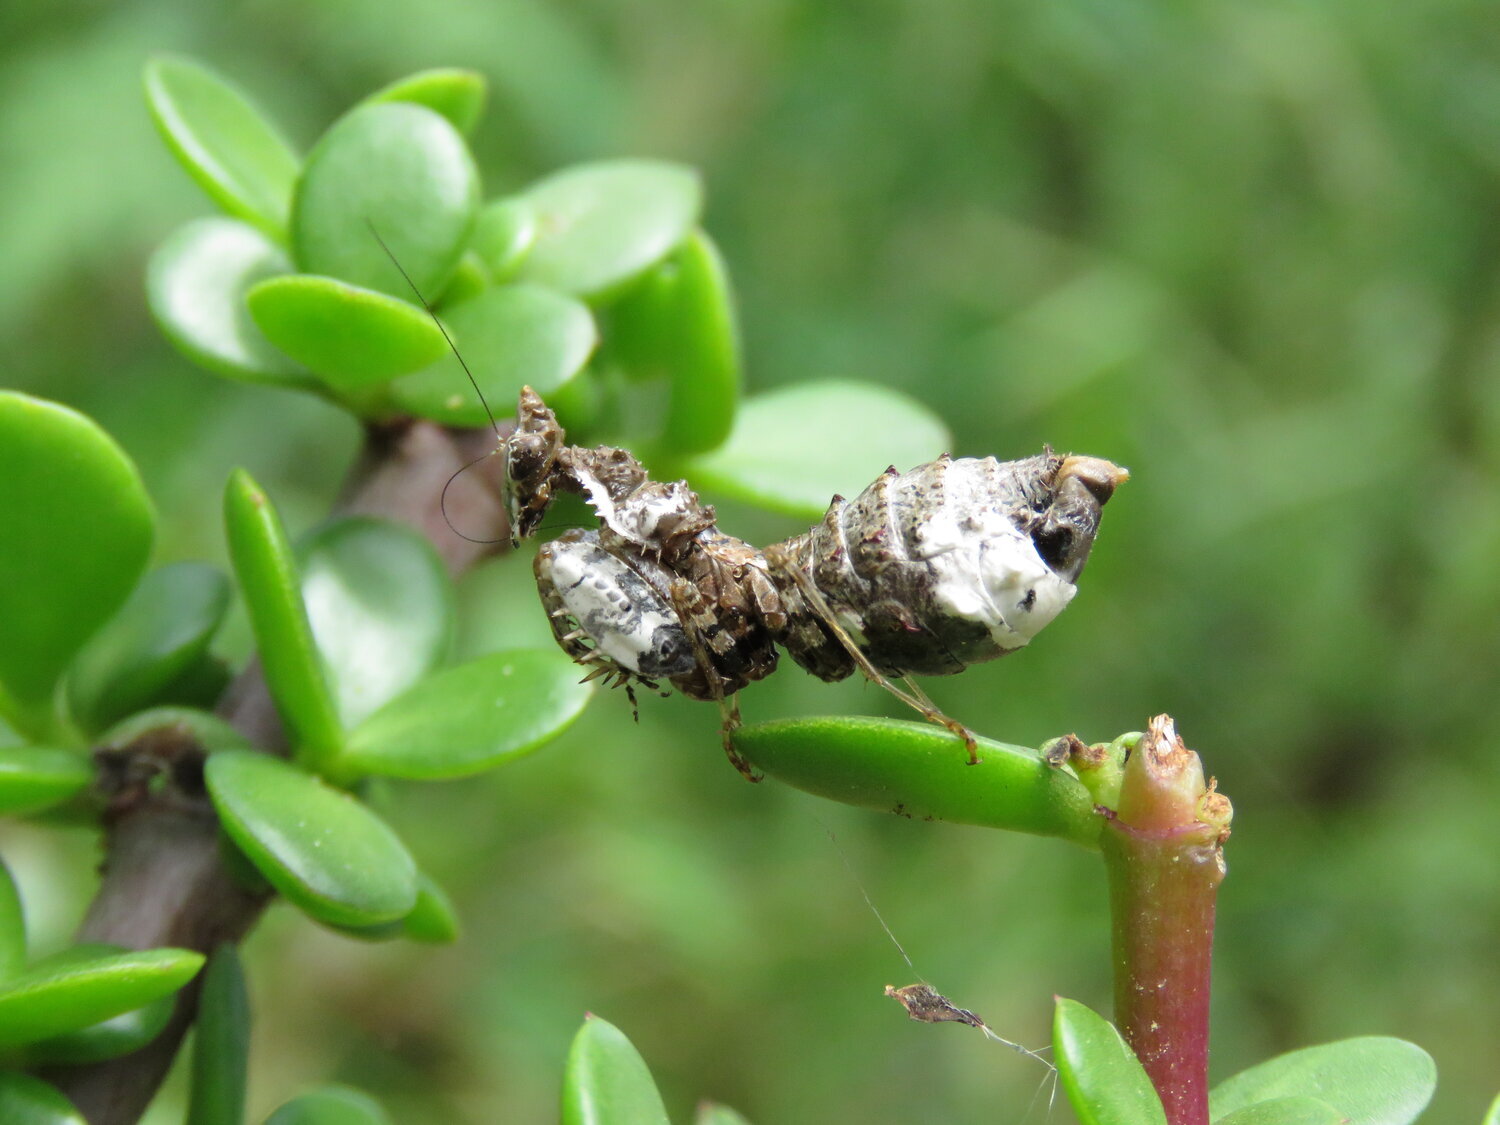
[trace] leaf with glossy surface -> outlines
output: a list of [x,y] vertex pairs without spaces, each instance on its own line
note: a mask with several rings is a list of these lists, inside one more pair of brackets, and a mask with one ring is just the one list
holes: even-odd
[[1481,1125],[1500,1125],[1500,1095],[1497,1096],[1488,1109]]
[[86,789],[94,779],[90,763],[77,752],[47,747],[21,746],[0,748],[0,814],[22,815],[44,809],[65,801]]
[[88,1125],[82,1114],[77,1111],[62,1093],[45,1081],[27,1074],[11,1071],[0,1071],[0,1120],[9,1125]]
[[424,873],[419,873],[417,902],[413,909],[401,920],[405,936],[412,940],[428,944],[450,944],[458,940],[460,933],[459,919],[451,899],[441,886]]
[[119,952],[108,946],[78,945],[37,962],[30,968],[0,985],[0,1047],[6,1048],[42,1040],[92,1026],[176,992],[196,974],[205,959],[199,953],[171,948]]
[[0,984],[22,972],[26,961],[27,939],[23,906],[16,885],[7,865],[0,857]]
[[978,765],[970,765],[964,745],[954,734],[928,723],[858,716],[832,716],[775,721],[743,727],[734,734],[734,744],[753,766],[794,787],[841,802],[921,819],[935,819],[1059,837],[1097,849],[1102,822],[1086,789],[1069,771],[1047,765],[1035,750],[978,738]]
[[243,1125],[250,1026],[249,999],[237,951],[233,945],[223,944],[212,953],[206,966],[195,1024],[188,1109],[184,1125]]
[[524,197],[498,199],[486,205],[479,212],[470,246],[479,256],[495,282],[502,283],[511,279],[519,269],[539,233],[537,215]]
[[54,1064],[65,1065],[84,1065],[120,1056],[139,1049],[155,1039],[169,1021],[175,1007],[175,995],[167,993],[144,1007],[127,1012],[88,1027],[29,1044],[24,1052],[28,1065]]
[[369,517],[352,517],[326,525],[301,545],[301,590],[314,638],[324,660],[344,727],[352,727],[436,668],[447,653],[453,628],[455,594],[443,563],[427,540],[407,527]]
[[381,709],[350,733],[340,767],[355,772],[418,779],[452,778],[478,772],[533,751],[565,730],[579,716],[591,693],[590,687],[579,683],[580,668],[557,650],[520,649],[497,653],[434,674]]
[[1112,1024],[1079,1002],[1058,997],[1055,1010],[1053,1034],[1054,1060],[1064,1092],[1082,1125],[1167,1125],[1162,1104],[1141,1064]]
[[538,218],[538,235],[519,272],[522,278],[594,301],[607,300],[678,246],[697,223],[702,204],[702,188],[697,173],[686,166],[651,160],[617,160],[571,166],[530,186],[523,196]]
[[688,462],[687,471],[695,486],[717,491],[768,509],[812,520],[822,517],[835,493],[853,497],[890,465],[905,469],[930,461],[952,447],[948,430],[927,408],[904,394],[876,385],[841,380],[792,385],[752,397],[741,405],[730,437],[720,448]]
[[1358,1037],[1305,1048],[1275,1057],[1232,1076],[1214,1088],[1210,1096],[1211,1114],[1215,1120],[1251,1105],[1271,1099],[1302,1096],[1318,1099],[1336,1108],[1355,1125],[1408,1125],[1418,1117],[1430,1100],[1436,1085],[1436,1067],[1430,1055],[1412,1043],[1389,1037]]
[[[592,316],[581,302],[536,285],[519,284],[485,289],[470,300],[445,306],[443,316],[455,343],[492,409],[504,412],[511,409],[522,386],[529,385],[544,397],[570,380],[583,369],[598,340]],[[426,369],[395,381],[390,388],[391,400],[405,411],[452,426],[486,426],[490,420],[457,358],[450,351]]]
[[115,725],[97,739],[100,746],[113,749],[122,749],[151,732],[170,731],[179,738],[191,741],[207,753],[223,749],[248,749],[251,745],[242,734],[223,719],[209,712],[186,707],[159,707],[138,713]]
[[153,254],[148,265],[146,287],[149,308],[166,337],[192,361],[222,376],[243,381],[306,388],[314,383],[302,366],[271,344],[252,319],[245,299],[250,288],[262,280],[292,272],[292,264],[283,250],[258,229],[233,219],[209,218],[188,223],[169,236]]
[[326,928],[344,937],[372,944],[397,940],[405,936],[403,921],[398,920],[367,926],[353,926],[335,925],[325,922],[320,923]]
[[426,311],[402,299],[328,277],[301,274],[269,279],[253,286],[247,294],[247,307],[257,326],[274,345],[294,357],[336,391],[355,391],[425,367],[438,359],[447,349],[447,342]]
[[161,55],[151,60],[145,68],[145,89],[150,112],[172,153],[210,198],[227,213],[251,222],[276,238],[284,237],[294,182],[299,168],[298,157],[274,126],[234,87],[210,70],[183,58]]
[[476,297],[491,285],[491,280],[488,270],[479,256],[471,250],[466,250],[443,295],[443,306],[457,305]]
[[445,118],[462,133],[470,134],[482,115],[487,93],[487,83],[480,73],[470,70],[450,68],[441,68],[421,71],[391,83],[366,99],[369,103],[390,102],[409,102],[427,107]]
[[230,838],[278,892],[313,918],[342,926],[368,926],[396,920],[409,912],[416,903],[416,867],[410,855],[391,829],[359,800],[283,760],[250,751],[223,751],[209,757],[204,774],[213,803]]
[[451,901],[438,885],[423,873],[419,873],[416,905],[400,920],[364,927],[334,926],[335,931],[361,941],[375,942],[388,941],[403,938],[428,944],[449,944],[457,940],[459,933],[459,923]]
[[693,454],[715,449],[727,439],[733,426],[740,381],[740,355],[733,296],[725,263],[709,237],[699,229],[608,311],[610,351],[632,376],[665,377],[671,388],[661,442],[667,456]]
[[393,101],[357,106],[332,126],[309,155],[295,194],[291,224],[294,259],[304,272],[331,276],[355,285],[406,298],[412,291],[380,243],[381,239],[429,303],[437,300],[457,265],[472,230],[479,201],[479,176],[462,136],[446,118],[422,105]]
[[72,717],[91,733],[132,713],[161,701],[162,692],[206,655],[207,648],[229,605],[230,582],[216,567],[203,563],[181,561],[148,573],[116,615],[80,650],[67,675],[67,698]]
[[589,1015],[571,1044],[563,1079],[562,1125],[669,1125],[665,1108],[649,1070],[639,1053],[620,1030],[605,1020]]
[[0,710],[10,698],[8,719],[24,733],[46,736],[52,723],[52,692],[58,676],[87,638],[121,606],[143,572],[154,535],[154,514],[136,467],[116,443],[91,420],[63,406],[14,392],[0,392],[0,526],[7,544],[25,544],[25,549],[0,550],[0,616],[5,640],[0,646]]
[[296,564],[281,521],[267,496],[244,470],[236,470],[230,475],[225,494],[225,514],[229,552],[255,636],[267,685],[299,760],[320,764],[336,753],[343,740],[335,701],[327,681],[302,600]]
[[256,897],[269,897],[275,894],[275,890],[253,863],[236,845],[221,825],[217,837],[218,853],[228,875],[235,885],[247,894]]
[[228,662],[208,651],[179,677],[166,687],[161,694],[162,705],[189,708],[205,708],[215,706],[223,696],[233,677]]
[[328,1085],[302,1095],[278,1108],[266,1121],[264,1125],[389,1125],[389,1119],[378,1103],[364,1093],[345,1086]]
[[729,1107],[709,1102],[703,1102],[698,1105],[694,1120],[694,1125],[750,1125],[748,1119]]
[[1214,1125],[1341,1125],[1348,1120],[1342,1113],[1325,1103],[1313,1098],[1292,1097],[1274,1099],[1245,1107],[1216,1120]]

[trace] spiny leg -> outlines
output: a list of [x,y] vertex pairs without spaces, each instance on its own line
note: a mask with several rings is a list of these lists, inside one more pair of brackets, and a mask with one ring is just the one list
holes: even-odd
[[732,735],[742,724],[737,692],[726,697],[721,694],[716,700],[721,713],[721,738],[723,747],[729,760],[747,781],[757,783],[762,780],[762,775],[756,774],[747,759],[742,756],[733,745]]
[[[584,653],[572,656],[575,663],[590,670],[579,682],[584,685],[602,677],[608,687],[623,687],[631,708],[633,721],[639,723],[638,700],[634,690],[634,682],[638,682],[652,691],[659,691],[656,683],[638,676],[623,668],[595,649],[588,649]],[[566,641],[586,637],[582,630],[576,630],[562,639]]]
[[768,564],[788,575],[821,622],[846,651],[868,680],[881,686],[932,723],[945,727],[964,742],[970,764],[978,764],[976,737],[966,726],[942,712],[908,676],[902,678],[912,691],[904,691],[877,669],[838,620],[826,600],[803,569],[787,554],[774,546],[765,548],[764,555]]
[[918,683],[908,675],[902,675],[902,680],[914,697],[922,704],[924,716],[942,725],[963,739],[971,766],[978,763],[977,742],[974,733],[962,723],[948,716],[940,710]]
[[742,725],[736,692],[726,696],[723,690],[723,681],[713,665],[703,635],[697,626],[691,603],[693,587],[683,579],[677,578],[672,583],[669,591],[674,609],[681,622],[711,695],[720,709],[722,746],[729,761],[748,782],[757,783],[762,779],[733,745],[732,734]]

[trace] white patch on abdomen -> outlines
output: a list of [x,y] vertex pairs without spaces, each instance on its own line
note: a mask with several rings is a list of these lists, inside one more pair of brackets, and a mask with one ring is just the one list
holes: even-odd
[[553,544],[548,555],[548,575],[564,607],[596,644],[599,651],[636,674],[650,676],[678,674],[693,664],[680,620],[638,574],[593,543]]
[[916,556],[927,561],[934,578],[932,594],[939,607],[957,617],[982,623],[1003,649],[1023,647],[1067,606],[1077,588],[1054,573],[1040,557],[1030,537],[1018,529],[1006,514],[993,510],[966,513],[959,521],[950,505],[924,522],[917,535]]

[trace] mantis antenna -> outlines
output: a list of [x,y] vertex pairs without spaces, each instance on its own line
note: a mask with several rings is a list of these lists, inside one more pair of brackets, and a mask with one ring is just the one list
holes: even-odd
[[453,533],[468,542],[487,545],[506,541],[505,537],[489,540],[475,539],[466,535],[454,526],[446,511],[446,495],[453,482],[468,469],[492,456],[504,441],[490,405],[467,363],[435,311],[380,234],[373,221],[367,218],[366,223],[373,237],[409,286],[418,301],[440,332],[473,388],[497,438],[496,449],[463,465],[451,475],[445,483],[440,498],[440,509],[445,523]]

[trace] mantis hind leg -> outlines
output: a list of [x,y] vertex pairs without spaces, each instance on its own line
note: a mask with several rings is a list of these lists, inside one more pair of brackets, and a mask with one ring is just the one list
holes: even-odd
[[765,549],[764,556],[768,565],[791,580],[819,621],[845,650],[866,679],[878,685],[921,714],[923,718],[952,732],[963,741],[970,765],[978,762],[976,737],[965,725],[941,711],[918,685],[906,676],[901,677],[906,689],[899,686],[876,667],[837,618],[827,601],[806,572],[787,554],[773,546]]

